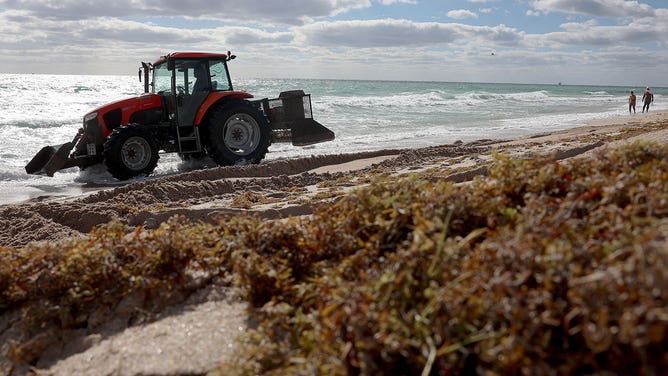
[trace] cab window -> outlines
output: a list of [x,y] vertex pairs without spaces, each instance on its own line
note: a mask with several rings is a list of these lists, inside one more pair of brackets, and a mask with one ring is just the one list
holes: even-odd
[[165,63],[154,66],[154,80],[153,93],[171,93],[171,74],[166,63]]
[[228,77],[225,64],[221,61],[217,60],[210,60],[210,73],[212,86],[212,90],[217,91],[227,91],[231,89],[229,85]]

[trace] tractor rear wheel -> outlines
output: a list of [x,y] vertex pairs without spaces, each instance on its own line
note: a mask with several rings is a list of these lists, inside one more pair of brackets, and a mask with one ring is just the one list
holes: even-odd
[[271,141],[271,128],[266,118],[262,112],[250,103],[240,100],[235,100],[213,110],[208,122],[208,130],[209,140],[207,148],[207,152],[216,163],[221,166],[247,163],[248,164],[258,164],[265,156]]
[[116,128],[109,136],[104,144],[104,163],[109,173],[118,180],[126,180],[136,176],[142,175],[147,176],[156,168],[159,157],[157,144],[153,136],[150,131],[135,124],[129,125]]

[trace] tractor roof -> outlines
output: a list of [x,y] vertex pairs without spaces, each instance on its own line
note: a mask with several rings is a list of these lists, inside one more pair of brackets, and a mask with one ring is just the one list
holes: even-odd
[[189,59],[212,58],[226,58],[230,56],[230,52],[224,53],[219,53],[197,52],[173,52],[168,54],[157,59],[154,64],[157,64],[163,62],[169,58],[182,59]]

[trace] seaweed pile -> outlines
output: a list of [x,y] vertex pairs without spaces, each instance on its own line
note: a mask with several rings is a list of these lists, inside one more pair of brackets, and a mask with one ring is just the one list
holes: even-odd
[[657,374],[668,367],[668,147],[645,142],[601,150],[591,157],[557,161],[541,157],[519,160],[497,154],[486,175],[461,185],[416,173],[402,178],[383,176],[331,202],[317,205],[311,216],[272,221],[256,217],[227,218],[215,224],[191,223],[175,217],[155,230],[131,228],[116,222],[97,228],[84,238],[56,243],[36,243],[20,249],[0,249],[0,311],[21,310],[22,337],[3,348],[16,364],[33,362],[56,335],[72,328],[95,328],[130,295],[141,294],[144,307],[166,304],[164,296],[179,296],[219,278],[232,276],[252,308],[249,314],[257,325],[242,338],[240,355],[234,364],[223,364],[211,373],[279,375],[324,374],[413,374],[432,375],[469,373],[578,374],[607,372],[615,374]]
[[557,163],[547,159],[514,160],[498,155],[487,177],[462,186],[413,178],[380,181],[316,212],[314,219],[263,230],[248,247],[238,273],[252,303],[258,308],[260,327],[246,337],[246,354],[232,368],[243,374],[460,374],[469,372],[503,374],[580,374],[607,372],[618,374],[657,374],[668,365],[668,271],[668,148],[643,143],[598,153],[593,159],[581,158]]

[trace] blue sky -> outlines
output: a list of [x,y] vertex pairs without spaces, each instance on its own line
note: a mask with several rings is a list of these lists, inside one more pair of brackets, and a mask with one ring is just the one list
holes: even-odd
[[0,73],[134,74],[141,61],[151,61],[160,55],[173,51],[233,51],[239,58],[233,62],[233,72],[236,77],[364,79],[585,84],[650,86],[668,86],[668,0],[458,0],[447,1],[407,0],[190,0],[105,0],[0,0]]

